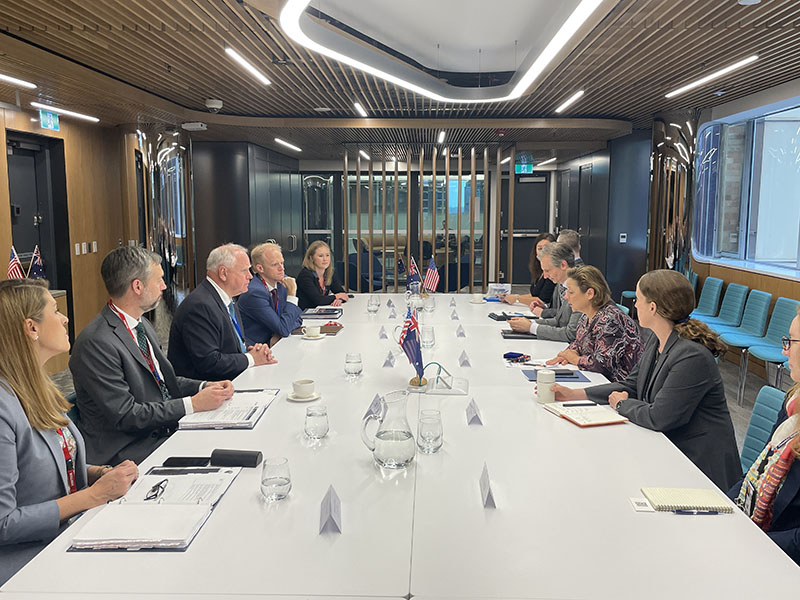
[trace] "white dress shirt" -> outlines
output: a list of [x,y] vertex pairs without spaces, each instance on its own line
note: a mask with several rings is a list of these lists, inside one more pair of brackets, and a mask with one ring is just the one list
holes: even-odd
[[[211,284],[218,294],[223,303],[225,307],[228,307],[233,300],[220,286],[209,277],[206,278]],[[249,353],[244,353],[248,361],[248,369],[254,365],[254,359],[253,355]],[[230,318],[230,315],[227,316]],[[245,345],[246,348],[246,342]]]

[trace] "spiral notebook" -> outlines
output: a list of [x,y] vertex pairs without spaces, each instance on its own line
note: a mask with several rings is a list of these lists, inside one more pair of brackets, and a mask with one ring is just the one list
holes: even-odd
[[642,488],[641,491],[656,511],[715,511],[721,513],[730,513],[734,511],[722,494],[715,489],[669,488]]

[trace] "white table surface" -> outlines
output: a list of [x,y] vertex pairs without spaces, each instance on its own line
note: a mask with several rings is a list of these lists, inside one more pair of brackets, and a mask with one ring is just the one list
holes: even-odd
[[[375,394],[403,388],[414,372],[401,353],[392,369],[381,367],[387,354],[398,346],[390,339],[406,315],[403,295],[384,295],[378,315],[366,314],[366,294],[345,304],[340,334],[313,342],[294,335],[276,346],[277,365],[252,368],[237,379],[237,387],[281,387],[281,393],[253,431],[192,431],[176,433],[143,464],[143,469],[171,456],[206,455],[214,448],[259,449],[267,456],[288,456],[294,488],[286,500],[268,505],[260,498],[258,469],[244,469],[186,553],[65,553],[86,516],[79,520],[2,588],[20,598],[66,591],[84,594],[211,594],[217,597],[245,595],[399,597],[409,594],[423,598],[666,598],[759,597],[767,572],[774,592],[797,592],[800,569],[742,514],[691,517],[633,512],[628,499],[646,486],[709,487],[711,482],[662,435],[630,424],[581,429],[547,412],[533,400],[533,387],[518,370],[505,367],[500,356],[507,350],[523,351],[540,360],[554,355],[564,343],[502,340],[499,331],[508,325],[487,319],[489,312],[503,309],[496,304],[471,305],[469,295],[456,296],[458,320],[451,320],[450,296],[437,296],[436,312],[420,317],[435,326],[437,346],[423,352],[424,362],[439,361],[455,375],[470,379],[470,396],[409,396],[408,419],[415,435],[418,408],[438,408],[442,411],[445,443],[439,454],[418,455],[410,468],[386,474],[377,469],[359,434],[361,418]],[[297,378],[314,378],[328,408],[331,434],[317,446],[301,435],[306,403],[290,403],[285,396]],[[331,483],[342,500],[343,534],[318,534],[320,501]],[[344,380],[344,353],[362,352],[365,372],[356,384]],[[488,468],[498,508],[483,509],[478,483],[484,461]],[[473,397],[481,410],[484,426],[466,425],[465,407]],[[461,350],[467,351],[472,368],[457,367]],[[388,320],[387,298],[395,302],[396,319]],[[381,324],[386,328],[390,340],[377,338]],[[463,325],[467,338],[456,338],[457,326]],[[605,381],[599,374],[588,374],[593,382]]]

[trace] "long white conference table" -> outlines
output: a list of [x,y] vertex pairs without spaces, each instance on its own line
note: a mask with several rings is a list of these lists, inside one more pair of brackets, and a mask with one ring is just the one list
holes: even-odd
[[[501,354],[514,349],[538,359],[551,358],[564,344],[539,341],[505,341],[499,332],[508,325],[487,319],[488,313],[502,308],[495,303],[473,304],[469,295],[436,295],[436,311],[421,318],[435,327],[436,347],[423,351],[424,362],[436,361],[471,383],[469,396],[409,395],[408,420],[415,435],[418,409],[437,408],[442,412],[445,443],[436,455],[418,454],[409,469],[381,473],[360,438],[361,420],[374,395],[405,388],[414,371],[401,353],[392,368],[382,366],[388,353],[398,349],[392,334],[405,318],[405,301],[401,294],[386,294],[376,316],[366,313],[367,295],[357,296],[344,306],[343,331],[319,341],[292,336],[275,346],[278,364],[250,369],[236,379],[236,387],[279,387],[282,391],[252,431],[178,431],[141,465],[142,472],[171,456],[204,456],[215,448],[251,449],[289,458],[293,490],[284,501],[264,503],[259,490],[260,468],[243,470],[186,552],[67,552],[71,539],[98,509],[80,518],[3,587],[1,598],[146,596],[151,599],[200,596],[285,598],[292,597],[424,598],[619,599],[759,597],[798,593],[800,569],[739,510],[730,515],[698,516],[635,512],[628,498],[641,496],[640,487],[710,487],[714,485],[661,434],[629,424],[582,429],[548,412],[533,398],[533,386],[518,369],[506,367]],[[306,404],[287,401],[292,380],[313,377],[328,409],[331,431],[321,443],[311,443],[302,435]],[[342,502],[342,533],[319,533],[320,503],[331,484]],[[347,352],[361,352],[365,371],[355,384],[345,380],[344,357]],[[478,482],[486,463],[497,507],[484,509]],[[471,398],[479,407],[484,425],[468,425],[465,410]],[[459,367],[458,356],[465,350],[472,367]],[[396,318],[389,319],[388,299],[395,303]],[[588,374],[594,384],[605,380],[598,374]],[[460,324],[467,337],[455,337]],[[378,339],[383,325],[389,339]]]

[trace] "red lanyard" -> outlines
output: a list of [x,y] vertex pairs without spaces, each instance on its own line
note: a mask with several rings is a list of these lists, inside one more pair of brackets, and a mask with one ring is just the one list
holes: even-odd
[[130,334],[148,364],[148,366],[160,387],[163,383],[155,366],[153,359],[139,346],[137,337],[130,328],[125,317],[113,304],[109,299],[108,305],[113,312],[119,317]]
[[66,465],[66,470],[69,487],[69,493],[71,494],[77,492],[76,478],[73,458],[69,450],[65,435],[60,428],[55,431],[61,439],[61,445]]

